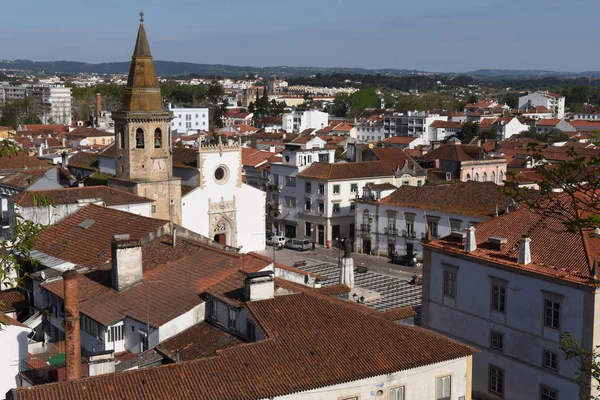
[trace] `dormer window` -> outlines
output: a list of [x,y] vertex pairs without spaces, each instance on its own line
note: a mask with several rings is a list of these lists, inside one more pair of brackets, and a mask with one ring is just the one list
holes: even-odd
[[143,149],[144,147],[144,133],[143,129],[139,128],[136,131],[136,148],[139,148]]

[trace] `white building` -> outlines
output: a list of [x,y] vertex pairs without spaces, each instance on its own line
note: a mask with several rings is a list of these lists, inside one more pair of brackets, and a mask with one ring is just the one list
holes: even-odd
[[171,131],[174,136],[179,136],[184,135],[189,131],[208,130],[210,125],[209,108],[179,108],[173,107],[170,102],[168,106],[168,111],[172,112],[174,117],[171,123]]
[[527,109],[533,107],[543,106],[550,110],[555,118],[563,119],[565,115],[565,97],[548,91],[542,91],[538,90],[538,91],[520,97],[518,105],[520,109]]
[[386,115],[384,119],[384,137],[399,136],[421,138],[427,145],[430,141],[438,139],[428,135],[433,132],[430,128],[433,121],[448,121],[448,116],[442,116],[438,114],[430,114],[426,112],[416,111],[408,111],[404,112],[396,111],[391,114]]
[[329,124],[329,115],[324,112],[316,110],[309,110],[305,111],[295,111],[291,113],[287,113],[282,115],[282,129],[290,133],[299,133],[307,129],[316,129],[318,130],[327,127]]
[[[577,362],[567,361],[560,347],[560,334],[568,333],[588,351],[594,351],[600,343],[597,332],[598,317],[598,282],[596,264],[599,257],[600,239],[589,229],[583,229],[575,233],[568,233],[560,217],[546,217],[527,208],[523,208],[425,245],[422,325],[482,350],[473,358],[473,396],[482,399],[576,399],[591,393],[576,382]],[[595,385],[591,396],[597,396]],[[565,202],[564,207],[572,207]]]
[[480,123],[479,127],[481,131],[485,131],[492,130],[496,131],[498,141],[499,140],[505,140],[513,136],[529,130],[530,126],[522,123],[516,117],[502,117],[498,118],[484,118]]
[[7,99],[22,99],[28,97],[34,98],[32,106],[34,111],[39,117],[43,124],[63,124],[70,125],[72,119],[71,88],[66,86],[62,83],[41,84],[19,85],[13,85],[4,82],[0,86],[0,103],[2,103]]
[[31,331],[30,328],[14,319],[0,314],[0,323],[2,323],[2,328],[0,331],[0,343],[3,343],[0,347],[0,399],[4,399],[7,392],[12,389],[17,387],[17,376],[22,369],[22,365],[21,360],[26,359],[28,354],[28,335]]
[[298,217],[299,207],[298,203],[302,197],[303,190],[297,181],[297,175],[316,162],[328,164],[333,164],[335,150],[325,147],[326,142],[317,136],[301,136],[302,141],[285,145],[285,149],[282,153],[282,163],[273,163],[270,170],[271,174],[271,180],[268,186],[267,208],[269,221],[268,228],[274,232],[280,233],[291,238],[305,234],[298,226]]
[[498,214],[503,214],[512,202],[499,192],[499,188],[495,183],[471,182],[452,183],[419,187],[403,185],[396,189],[374,185],[364,187],[362,197],[358,200],[355,225],[360,233],[356,241],[356,250],[363,253],[391,257],[395,255],[416,255],[420,260],[424,254],[421,242],[442,237],[493,217]]
[[553,129],[558,129],[564,132],[574,132],[578,130],[564,119],[560,118],[552,118],[550,119],[542,119],[537,122],[536,129],[538,133],[543,133],[551,131]]

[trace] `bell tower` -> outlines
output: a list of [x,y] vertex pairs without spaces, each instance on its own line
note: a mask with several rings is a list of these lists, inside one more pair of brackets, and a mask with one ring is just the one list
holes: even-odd
[[123,110],[113,112],[112,117],[115,123],[116,169],[116,178],[109,179],[109,185],[154,200],[152,208],[152,217],[168,220],[177,224],[181,224],[181,183],[179,178],[174,178],[172,174],[171,127],[172,114],[165,110],[144,26],[143,13],[140,13],[140,25],[130,67],[127,84],[125,89]]

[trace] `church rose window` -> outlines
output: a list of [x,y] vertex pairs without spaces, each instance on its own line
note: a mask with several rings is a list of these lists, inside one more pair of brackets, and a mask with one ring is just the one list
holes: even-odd
[[214,177],[217,182],[221,184],[226,182],[228,177],[228,172],[225,166],[220,166],[215,169],[214,173]]
[[157,148],[161,148],[162,146],[162,133],[160,129],[158,128],[157,127],[154,133],[154,147]]
[[139,127],[136,131],[136,148],[144,148],[144,131],[140,128]]

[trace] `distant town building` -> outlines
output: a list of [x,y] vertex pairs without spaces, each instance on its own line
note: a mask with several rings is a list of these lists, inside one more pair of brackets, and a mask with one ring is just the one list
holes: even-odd
[[4,82],[0,82],[0,104],[9,99],[23,99],[29,97],[33,100],[32,108],[43,124],[65,124],[70,125],[72,117],[71,88],[66,86],[62,83],[44,84],[32,84],[14,85]]
[[208,130],[210,122],[209,115],[209,108],[181,108],[173,107],[171,103],[169,103],[167,110],[173,113],[173,119],[171,122],[171,131],[174,136],[181,136],[187,134],[188,131],[193,130]]
[[299,133],[307,129],[315,129],[319,130],[329,126],[329,115],[324,112],[316,110],[309,110],[307,111],[296,111],[292,113],[287,113],[282,116],[282,129],[290,133]]
[[565,117],[565,97],[561,95],[547,91],[537,91],[519,98],[519,109],[527,109],[533,107],[543,106],[550,110],[554,117],[561,119]]

